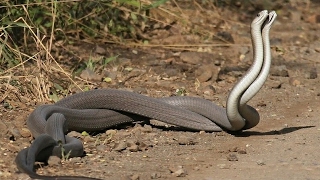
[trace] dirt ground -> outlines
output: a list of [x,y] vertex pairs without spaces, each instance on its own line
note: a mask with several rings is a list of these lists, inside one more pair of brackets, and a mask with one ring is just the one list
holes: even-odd
[[[319,119],[320,115],[320,80],[318,76],[320,49],[320,4],[312,0],[310,4],[300,1],[292,1],[279,7],[271,6],[279,14],[270,34],[272,49],[272,64],[271,71],[266,83],[257,95],[249,103],[260,112],[261,122],[254,128],[233,134],[225,132],[193,132],[167,126],[155,121],[151,125],[139,123],[125,125],[87,136],[71,132],[83,140],[86,153],[86,157],[61,160],[53,157],[47,166],[40,165],[36,173],[50,175],[79,175],[111,180],[126,179],[136,180],[155,179],[197,179],[202,180],[225,179],[298,179],[313,180],[320,179],[320,155],[319,151],[320,137]],[[252,64],[252,51],[248,26],[254,17],[254,13],[247,14],[227,8],[219,10],[221,15],[229,20],[221,29],[231,35],[234,43],[224,46],[203,46],[196,51],[184,51],[153,47],[137,48],[125,48],[116,46],[100,45],[96,48],[108,50],[96,53],[120,54],[118,58],[96,74],[82,73],[81,78],[92,78],[89,88],[111,88],[124,89],[154,97],[165,97],[183,93],[189,96],[198,96],[208,99],[217,104],[225,106],[227,96],[232,87]],[[0,129],[0,179],[29,179],[27,175],[19,173],[13,159],[22,148],[30,146],[32,138],[25,124],[27,117],[39,103],[34,100],[26,103],[24,97],[18,97],[17,92],[9,90],[3,93],[0,109],[1,116]],[[80,56],[88,56],[87,45],[76,47],[81,50]],[[205,11],[198,19],[209,23],[210,17],[202,15],[211,12]],[[111,82],[102,82],[93,77],[110,77]],[[197,44],[213,44],[217,41],[205,42],[200,39]],[[176,38],[184,40],[185,36],[170,36],[172,41]]]

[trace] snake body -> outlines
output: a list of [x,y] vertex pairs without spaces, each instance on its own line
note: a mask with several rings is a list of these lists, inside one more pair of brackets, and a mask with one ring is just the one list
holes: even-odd
[[61,156],[61,148],[57,145],[57,141],[61,141],[66,152],[71,151],[71,156],[82,156],[83,152],[82,144],[80,140],[66,136],[67,129],[81,131],[93,131],[105,129],[114,125],[144,119],[156,119],[167,123],[176,125],[195,130],[216,131],[226,130],[237,131],[250,128],[258,124],[259,120],[259,114],[254,108],[246,104],[258,91],[266,80],[270,67],[271,57],[269,39],[269,30],[276,17],[276,13],[273,11],[269,13],[265,10],[260,12],[251,24],[251,32],[254,51],[254,62],[250,69],[234,87],[228,97],[226,109],[218,106],[207,100],[193,97],[174,97],[154,99],[146,96],[126,91],[107,89],[109,90],[94,90],[75,94],[65,98],[52,105],[46,105],[40,106],[33,111],[28,118],[27,125],[35,139],[31,146],[19,152],[16,158],[16,163],[19,170],[28,174],[31,178],[44,179],[86,179],[86,177],[68,177],[40,176],[33,171],[34,162],[38,160],[44,160],[51,155]]

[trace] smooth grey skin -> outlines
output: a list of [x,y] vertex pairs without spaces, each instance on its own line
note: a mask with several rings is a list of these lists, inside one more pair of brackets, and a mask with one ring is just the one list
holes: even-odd
[[[270,14],[265,10],[260,12],[254,20],[251,25],[251,30],[252,40],[254,51],[254,61],[251,67],[238,83],[234,87],[228,96],[226,108],[228,119],[232,127],[232,128],[228,130],[235,131],[251,128],[258,124],[260,119],[259,113],[255,109],[250,106],[246,104],[261,88],[264,83],[269,72],[270,66],[266,65],[271,62],[271,56],[269,40],[269,31],[273,23],[276,18],[276,14],[273,10]],[[262,30],[262,36],[261,33],[261,25],[266,30]],[[269,49],[266,51],[264,50]]]
[[244,118],[246,122],[245,126],[241,129],[249,129],[255,126],[259,123],[259,118],[248,118],[245,114],[251,113],[249,112],[244,111],[242,107],[246,106],[246,103],[252,98],[256,95],[263,85],[266,80],[269,73],[270,68],[271,64],[271,54],[270,47],[269,32],[271,27],[277,16],[276,12],[275,11],[271,11],[266,21],[264,22],[262,32],[263,46],[264,58],[263,65],[260,72],[258,76],[255,80],[246,90],[242,96],[240,100],[239,107],[239,111]]
[[52,154],[53,149],[56,147],[57,143],[50,135],[46,134],[40,134],[34,141],[29,148],[24,149],[18,153],[17,158],[16,156],[15,162],[18,166],[19,171],[28,174],[30,178],[34,179],[55,180],[99,180],[95,178],[84,177],[80,176],[45,176],[39,175],[34,172],[34,165],[35,161],[44,161],[48,159]]
[[[46,143],[46,141],[55,141],[67,142],[62,146],[75,152],[70,156],[81,156],[83,152],[81,141],[64,135],[66,131],[64,120],[70,130],[76,130],[80,131],[85,130],[99,130],[125,122],[131,122],[136,119],[132,115],[137,114],[138,118],[145,117],[155,119],[196,130],[217,131],[221,131],[220,125],[223,129],[235,131],[250,128],[259,123],[259,115],[255,109],[245,103],[252,98],[251,91],[256,93],[262,86],[268,74],[271,60],[269,38],[269,30],[276,16],[275,12],[271,12],[268,16],[267,11],[262,11],[252,24],[252,31],[253,47],[255,48],[254,67],[259,69],[258,74],[251,72],[256,71],[252,67],[244,77],[249,78],[250,83],[247,83],[244,78],[239,81],[245,81],[248,85],[243,87],[243,82],[236,85],[231,92],[228,98],[227,109],[218,106],[204,99],[191,97],[175,97],[156,99],[152,99],[145,96],[124,91],[116,90],[95,90],[76,94],[68,97],[58,102],[54,105],[46,105],[38,107],[29,117],[27,124],[33,135],[36,139],[30,148],[25,149],[20,152],[16,159],[17,166],[21,171],[33,176],[33,172],[31,168],[36,159],[26,159],[29,154],[36,157],[41,156],[50,156],[50,153],[54,155],[61,156],[61,150],[54,144]],[[53,147],[48,155],[42,151],[43,147],[38,142],[45,143],[46,148]],[[237,119],[228,120],[230,112],[241,116]],[[243,113],[252,113],[255,115],[250,115],[242,117]],[[261,22],[264,22],[261,38]],[[254,86],[253,90],[248,91],[250,85]],[[230,102],[234,102],[235,106],[230,106]],[[43,133],[51,134],[49,137]],[[238,124],[243,124],[242,129]],[[97,109],[99,108],[109,108],[107,109]],[[262,44],[261,39],[263,39],[263,46]],[[265,60],[260,60],[264,57]],[[107,110],[111,109],[116,111]],[[110,115],[111,119],[108,119]],[[255,64],[262,63],[259,65]],[[238,96],[235,98],[231,97]],[[235,87],[240,86],[240,88]]]

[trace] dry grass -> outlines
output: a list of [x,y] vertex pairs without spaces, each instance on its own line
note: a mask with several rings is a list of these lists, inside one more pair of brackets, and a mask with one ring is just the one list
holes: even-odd
[[[71,7],[78,7],[74,4],[80,3],[80,0],[74,0],[72,1],[52,1],[40,3],[34,3],[14,5],[10,5],[9,2],[0,4],[0,8],[16,9],[23,10],[23,16],[13,20],[9,23],[4,24],[0,29],[0,57],[5,60],[0,65],[0,78],[1,84],[0,91],[3,92],[0,101],[3,102],[7,99],[13,99],[27,97],[37,102],[46,102],[55,99],[58,93],[65,95],[69,93],[70,89],[75,88],[81,92],[87,86],[94,87],[95,83],[84,80],[77,76],[74,76],[73,72],[59,60],[59,54],[52,52],[60,51],[64,51],[72,53],[66,46],[78,41],[96,43],[106,43],[117,44],[128,47],[146,47],[150,48],[157,47],[176,50],[183,50],[196,51],[200,48],[206,47],[225,46],[230,46],[234,45],[221,39],[222,43],[214,43],[154,44],[150,44],[151,37],[149,37],[148,31],[153,30],[151,25],[158,24],[163,27],[171,26],[173,22],[184,26],[181,33],[186,34],[194,34],[202,38],[221,38],[213,34],[215,33],[200,24],[195,26],[188,14],[188,9],[181,8],[177,2],[173,0],[165,5],[152,9],[145,8],[153,3],[147,0],[139,1],[141,3],[139,7],[132,5],[121,6],[117,1],[110,1],[100,6],[103,7],[107,6],[115,12],[119,16],[121,25],[128,23],[128,28],[121,31],[116,31],[117,27],[113,19],[109,19],[108,23],[101,29],[101,21],[99,19],[103,13],[109,14],[105,11],[101,12],[93,11],[82,16],[77,19],[72,19],[71,12],[61,10],[62,6]],[[207,14],[212,13],[215,18],[221,22],[228,28],[229,23],[236,23],[221,16],[219,10],[212,1],[207,1],[207,7],[205,8],[196,1],[193,1],[194,8],[201,13]],[[32,11],[34,6],[45,9],[46,13],[46,20],[39,24],[34,21],[37,19]],[[94,27],[95,23],[90,23],[90,19],[96,19],[100,25],[100,29]],[[17,36],[13,33],[12,29],[20,29],[18,36],[24,36],[17,41]],[[55,82],[58,79],[65,81],[63,86]],[[88,0],[83,6],[96,2]],[[150,11],[156,9],[156,14]],[[165,2],[160,1],[159,6]],[[1,18],[8,18],[8,16],[4,16]],[[64,18],[66,22],[62,22]],[[65,23],[65,27],[61,26]]]

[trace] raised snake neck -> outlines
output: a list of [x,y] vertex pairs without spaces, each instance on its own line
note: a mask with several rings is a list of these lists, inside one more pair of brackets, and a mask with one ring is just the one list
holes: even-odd
[[[79,140],[64,136],[63,123],[67,116],[66,122],[70,130],[95,130],[104,129],[113,125],[135,120],[131,115],[136,114],[139,118],[143,117],[152,118],[169,123],[196,130],[217,131],[221,130],[220,126],[225,129],[235,131],[250,128],[256,125],[259,121],[259,115],[255,109],[245,104],[247,103],[261,87],[264,82],[269,71],[271,58],[269,40],[269,30],[276,16],[275,12],[261,11],[251,24],[251,29],[254,51],[254,63],[248,72],[233,89],[228,98],[226,110],[214,104],[209,101],[198,98],[187,97],[165,98],[158,100],[152,100],[145,96],[128,92],[116,90],[95,90],[87,92],[75,94],[64,99],[52,106],[48,105],[38,107],[30,116],[27,123],[29,128],[36,139],[30,148],[22,150],[17,156],[16,161],[18,168],[23,172],[27,173],[33,178],[51,178],[40,176],[33,172],[33,165],[36,160],[42,160],[41,156],[47,157],[57,150],[54,146],[57,139],[67,143],[63,147],[82,154],[83,149],[82,144]],[[79,177],[51,177],[62,179],[79,179]],[[248,91],[252,85],[255,87],[253,96],[249,93],[253,90]],[[107,116],[115,117],[113,121],[107,120]],[[263,28],[261,38],[261,25],[266,22]],[[92,116],[93,116],[99,117],[95,122]],[[85,115],[89,115],[90,122],[87,120]],[[69,117],[77,118],[72,120],[68,119]],[[51,136],[42,134],[48,132]],[[188,110],[182,110],[183,107]],[[107,109],[113,109],[113,112]],[[52,135],[56,138],[54,141]],[[57,151],[55,155],[60,154]],[[73,156],[79,156],[77,153]],[[49,152],[48,155],[44,151]]]

